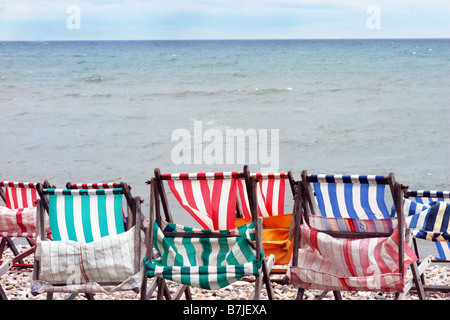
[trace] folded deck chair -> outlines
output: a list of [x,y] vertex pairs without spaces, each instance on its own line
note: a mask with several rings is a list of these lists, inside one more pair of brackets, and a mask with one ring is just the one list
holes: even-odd
[[[419,265],[427,266],[430,262],[439,263],[450,263],[450,191],[422,190],[406,190],[404,192],[404,210],[406,217],[407,226],[411,229],[414,237],[414,247],[416,254],[420,257],[417,243],[417,239],[432,241],[436,244],[437,252],[436,256],[429,256],[419,260]],[[424,291],[433,291],[450,292],[450,286],[430,285],[424,284]]]
[[[414,252],[405,241],[406,232],[402,207],[401,187],[394,179],[393,173],[388,176],[355,176],[309,175],[303,170],[302,179],[298,184],[298,190],[294,207],[297,222],[295,231],[294,252],[288,275],[292,284],[299,288],[298,299],[303,299],[304,289],[315,289],[335,292],[335,299],[341,299],[340,291],[353,291],[396,292],[396,299],[402,299],[415,283],[419,293],[419,298],[423,300],[423,288],[420,281],[416,262],[417,258]],[[390,197],[397,209],[397,216],[391,218],[386,200],[386,185],[390,188]],[[407,268],[410,264],[413,275],[412,279],[407,280]]]
[[[291,258],[293,250],[291,233],[290,232],[292,222],[292,213],[285,213],[285,206],[286,180],[289,180],[292,195],[296,194],[294,190],[295,185],[292,173],[258,173],[250,175],[256,177],[257,185],[256,189],[257,197],[257,203],[259,216],[263,218],[263,246],[266,255],[275,255],[275,265],[287,265]],[[241,218],[236,219],[236,227],[251,221],[251,212],[246,190],[245,179],[237,179],[239,192],[240,208]],[[273,268],[272,273],[286,274],[286,268]]]
[[[262,247],[262,222],[258,217],[256,207],[252,207],[253,221],[238,228],[234,227],[236,204],[236,181],[244,174],[236,172],[226,173],[172,174],[162,176],[157,168],[151,182],[151,198],[150,225],[147,240],[147,249],[154,245],[160,257],[153,257],[152,251],[148,249],[145,264],[148,278],[157,278],[158,293],[156,298],[179,299],[184,292],[187,300],[192,298],[188,286],[194,286],[209,290],[222,288],[244,277],[252,276],[256,278],[254,291],[251,299],[258,299],[264,281],[269,299],[273,297],[268,277],[270,265],[264,255]],[[192,228],[173,223],[163,184],[164,179],[168,181],[174,195],[180,203],[204,228]],[[166,279],[182,284],[181,288],[172,298],[166,288]],[[164,210],[165,220],[161,217],[160,202]],[[251,199],[256,198],[256,193],[248,195]],[[251,183],[255,184],[257,180],[253,179]]]
[[[132,290],[139,293],[143,272],[142,258],[145,254],[145,247],[141,233],[142,215],[140,208],[140,197],[133,198],[127,185],[122,183],[120,188],[106,189],[45,189],[39,184],[38,189],[41,198],[38,202],[38,235],[36,241],[35,263],[33,273],[33,282],[31,293],[35,295],[46,292],[48,300],[52,298],[55,292],[75,294],[84,293],[90,300],[96,292],[110,294],[117,291]],[[133,222],[130,228],[126,229],[123,221],[122,204],[123,200],[127,202],[132,212]],[[44,223],[48,212],[50,227],[54,241],[46,241],[41,227]]]

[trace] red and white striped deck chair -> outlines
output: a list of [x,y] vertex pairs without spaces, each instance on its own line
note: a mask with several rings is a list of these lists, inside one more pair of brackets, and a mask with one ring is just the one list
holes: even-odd
[[[2,238],[0,245],[0,256],[8,245],[15,255],[14,262],[15,266],[32,267],[32,265],[25,265],[22,259],[28,255],[32,254],[36,229],[36,202],[39,198],[36,189],[37,183],[4,181],[0,181],[0,194],[5,203],[6,207],[0,206],[0,235]],[[12,240],[13,237],[26,238],[28,242],[32,247],[24,253],[20,254]],[[48,181],[44,183],[48,186]]]
[[[287,173],[262,173],[250,174],[256,178],[257,182],[256,192],[257,196],[257,203],[259,216],[263,218],[263,244],[266,254],[273,254],[275,257],[275,265],[287,265],[291,259],[292,253],[292,240],[290,231],[292,220],[292,213],[285,213],[285,203],[287,188],[286,181],[288,180],[292,193],[292,197],[295,193],[294,189],[295,183],[293,178],[292,171]],[[237,181],[239,192],[240,208],[240,212],[243,217],[242,219],[237,219],[237,225],[247,222],[251,219],[251,212],[246,190],[246,179],[238,179]],[[286,268],[274,268],[271,273],[276,273],[285,274]]]
[[167,182],[171,191],[180,204],[204,229],[211,230],[229,230],[235,228],[237,189],[237,180],[243,175],[238,172],[212,172],[208,173],[192,173],[170,174],[163,174],[159,177]]
[[[393,174],[386,176],[323,176],[309,175],[303,170],[302,179],[299,183],[294,208],[296,225],[293,256],[288,273],[291,283],[299,289],[297,300],[302,299],[305,289],[333,291],[336,299],[341,299],[340,291],[395,292],[395,299],[403,299],[415,283],[420,300],[425,298],[415,253],[408,245],[405,239],[409,232],[405,224],[402,202],[403,198],[400,184],[395,182]],[[361,207],[362,212],[353,212],[354,204],[373,197],[364,195],[374,186],[374,190],[381,190],[376,185],[389,185],[391,196],[398,215],[392,219],[391,228],[386,228],[388,218],[380,217],[381,227],[376,218],[370,217],[375,213],[366,206]],[[323,195],[315,194],[309,183],[320,183],[331,184],[329,193],[336,199],[340,209],[352,207],[352,212],[358,214],[356,218],[342,215],[341,217],[325,216],[320,212],[324,207],[317,203],[315,198]],[[407,269],[411,265],[412,277],[408,277]],[[369,218],[361,218],[365,213]],[[336,191],[343,191],[341,196]],[[320,224],[316,221],[319,216]]]
[[[36,233],[36,202],[39,197],[36,190],[37,183],[4,181],[0,181],[0,195],[6,206],[0,206],[0,277],[4,274],[8,273],[11,267],[33,267],[33,265],[24,263],[22,259],[34,253],[34,240]],[[20,253],[12,238],[25,238],[31,247]],[[12,252],[14,257],[5,261],[2,258],[4,251],[8,246]],[[7,296],[0,284],[0,300],[7,300]],[[44,183],[48,186],[48,181]]]

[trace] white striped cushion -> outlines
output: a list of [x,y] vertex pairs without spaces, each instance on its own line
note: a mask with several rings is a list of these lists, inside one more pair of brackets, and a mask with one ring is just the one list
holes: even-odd
[[52,284],[81,284],[91,282],[121,282],[136,274],[140,270],[135,270],[134,264],[135,240],[135,226],[128,231],[117,235],[107,236],[89,243],[81,243],[69,240],[57,241],[42,241],[38,236],[37,243],[36,259],[41,260],[40,280],[48,282]]

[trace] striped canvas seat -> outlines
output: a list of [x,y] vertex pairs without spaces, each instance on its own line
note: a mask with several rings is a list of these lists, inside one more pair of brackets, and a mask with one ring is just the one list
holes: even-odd
[[[301,229],[302,240],[309,248],[299,251],[298,265],[290,268],[290,278],[295,285],[306,289],[314,289],[334,291],[347,291],[396,292],[403,291],[405,280],[399,269],[399,258],[397,241],[398,235],[398,228],[394,231],[390,237],[355,239],[337,239],[327,234],[309,229],[308,224],[302,224]],[[405,257],[402,267],[405,275],[406,267],[417,259],[413,250],[406,246]]]
[[[266,255],[275,255],[275,265],[287,265],[291,258],[293,246],[290,236],[290,230],[292,219],[292,213],[285,213],[286,183],[286,179],[293,183],[292,172],[287,173],[260,173],[252,174],[257,180],[256,192],[257,196],[258,213],[260,217],[263,217],[263,245]],[[238,179],[239,198],[241,207],[241,214],[243,217],[236,220],[236,227],[251,220],[251,212],[246,189],[247,188],[245,179]],[[285,273],[286,268],[276,268],[272,272]]]
[[[121,188],[103,189],[45,189],[41,191],[44,202],[48,197],[48,215],[50,227],[53,237],[53,241],[44,241],[39,233],[36,244],[36,259],[38,272],[34,274],[34,283],[32,289],[34,295],[44,292],[97,293],[95,292],[111,293],[118,290],[132,290],[139,292],[141,273],[141,260],[145,255],[145,249],[141,246],[140,233],[141,220],[139,209],[135,211],[136,225],[126,231],[123,221],[122,206],[124,194],[127,190],[125,186]],[[40,221],[45,220],[44,206],[41,204],[39,213]],[[135,202],[140,201],[129,196]],[[132,207],[136,207],[136,202]]]
[[0,207],[0,237],[35,237],[35,229],[36,225],[35,221],[36,211],[36,202],[39,197],[36,188],[36,183],[21,182],[1,181],[0,183],[0,187],[5,188],[5,201],[6,207]]
[[261,271],[263,255],[257,260],[256,253],[256,248],[253,242],[255,238],[255,230],[253,221],[234,230],[223,231],[221,234],[239,235],[239,237],[205,238],[200,237],[187,239],[166,237],[163,231],[188,233],[209,234],[216,231],[196,229],[164,222],[161,228],[155,221],[153,243],[161,258],[145,262],[148,277],[160,277],[180,283],[209,290],[222,288],[246,276],[258,276]]
[[163,174],[160,179],[167,180],[169,186],[174,196],[186,211],[200,224],[202,228],[212,230],[219,230],[234,229],[236,212],[237,187],[236,182],[240,176],[238,172],[226,172],[222,173],[197,173],[175,174]]
[[[406,231],[403,213],[401,187],[394,179],[393,173],[387,176],[309,175],[303,170],[302,179],[299,183],[294,208],[296,225],[293,255],[288,274],[292,284],[299,288],[298,299],[303,299],[304,289],[333,290],[336,299],[341,299],[340,291],[371,291],[396,292],[396,298],[403,298],[415,282],[420,299],[424,298],[423,288],[420,280],[414,251],[405,243]],[[393,223],[390,218],[385,189],[386,184],[390,189],[389,195],[398,211]],[[413,279],[407,279],[407,268],[411,264],[413,272]]]
[[69,240],[85,243],[100,239],[105,236],[119,234],[125,231],[122,218],[122,206],[123,196],[122,189],[105,189],[93,190],[45,189],[49,199],[49,216],[50,226],[54,241]]
[[[268,217],[282,215],[284,214],[286,179],[288,179],[288,174],[282,173],[258,173],[253,175],[257,180],[257,192],[258,212],[261,217]],[[239,179],[238,182],[239,194],[241,202],[242,212],[244,218],[251,218],[251,213],[247,193],[245,192],[246,188],[246,184],[245,179]]]
[[310,227],[320,230],[354,232],[380,232],[391,233],[395,227],[397,222],[396,219],[392,219],[386,197],[386,187],[389,183],[388,178],[384,176],[368,175],[318,175],[316,174],[305,177],[308,183],[312,185],[312,189],[315,196],[314,198],[318,208],[318,213],[314,216],[310,218]]
[[406,192],[405,196],[407,197],[404,201],[404,210],[407,216],[408,227],[412,229],[415,237],[435,242],[437,250],[437,255],[436,259],[446,261],[450,261],[450,251],[449,226],[450,212],[449,208],[450,200],[450,191],[422,190],[412,190]]

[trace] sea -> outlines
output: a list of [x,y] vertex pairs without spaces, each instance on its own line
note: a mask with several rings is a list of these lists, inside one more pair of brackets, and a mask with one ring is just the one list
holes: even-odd
[[[149,215],[149,187],[146,183],[158,168],[164,173],[223,171],[240,171],[246,163],[252,172],[274,171],[281,172],[292,171],[297,180],[301,172],[333,174],[386,174],[393,172],[397,181],[411,189],[450,190],[450,76],[450,39],[347,39],[343,40],[245,40],[147,41],[58,41],[0,42],[0,180],[37,182],[45,180],[58,187],[64,187],[66,182],[87,183],[122,181],[131,185],[133,195],[143,198],[142,210]],[[176,221],[187,224],[196,223],[187,213],[172,209]],[[286,210],[292,210],[292,197],[287,197]]]

